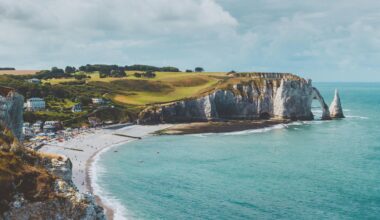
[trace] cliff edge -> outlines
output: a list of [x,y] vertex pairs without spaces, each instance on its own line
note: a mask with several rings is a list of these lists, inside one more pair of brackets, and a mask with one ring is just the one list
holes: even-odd
[[307,80],[292,74],[270,73],[240,73],[232,75],[214,88],[201,96],[175,102],[150,106],[141,112],[139,116],[139,123],[145,124],[164,123],[193,122],[231,120],[278,119],[303,120],[312,120],[314,117],[311,108],[312,101],[316,99],[320,102],[323,112],[322,119],[326,120],[331,119],[328,107],[318,90],[312,86],[311,80]]

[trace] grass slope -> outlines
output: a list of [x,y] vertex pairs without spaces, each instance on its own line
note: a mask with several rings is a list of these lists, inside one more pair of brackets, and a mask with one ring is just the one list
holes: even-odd
[[[194,73],[172,72],[156,72],[156,78],[138,78],[134,76],[135,71],[127,71],[128,76],[123,78],[100,78],[98,72],[88,74],[91,78],[86,80],[86,85],[94,86],[108,91],[109,92],[105,95],[117,103],[124,105],[137,105],[137,106],[168,102],[196,96],[216,86],[221,79],[221,78],[226,76],[226,73]],[[54,85],[77,81],[74,79],[52,79],[44,81]]]

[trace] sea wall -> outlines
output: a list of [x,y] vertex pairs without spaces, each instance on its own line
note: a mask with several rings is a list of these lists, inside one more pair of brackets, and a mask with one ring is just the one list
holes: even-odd
[[16,138],[20,140],[22,137],[23,115],[24,97],[19,94],[12,89],[3,87],[0,87],[0,123],[4,126],[11,130]]
[[[238,83],[233,84],[226,88],[217,88],[213,91],[205,95],[198,98],[194,98],[166,104],[151,106],[140,113],[139,118],[139,122],[143,124],[160,123],[195,122],[199,121],[222,120],[240,120],[263,119],[274,118],[298,120],[312,120],[314,117],[311,111],[311,105],[314,98],[320,101],[325,117],[322,119],[329,119],[329,115],[328,108],[318,90],[312,86],[311,80],[305,80],[294,75],[284,74],[282,79],[278,73],[271,73],[269,78],[265,75],[259,74],[260,80],[243,81]],[[247,76],[252,78],[252,75]]]

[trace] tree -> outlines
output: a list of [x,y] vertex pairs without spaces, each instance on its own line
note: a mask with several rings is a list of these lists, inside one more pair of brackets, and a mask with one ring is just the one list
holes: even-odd
[[193,72],[193,70],[191,70],[187,69],[186,72],[189,73]]
[[201,67],[196,67],[195,70],[195,72],[203,72],[205,70]]
[[116,69],[118,70],[111,70],[110,75],[112,77],[123,77],[127,76],[127,75],[124,70],[120,69]]
[[144,73],[143,76],[147,78],[152,78],[156,77],[156,74],[152,71],[148,71]]
[[77,80],[81,80],[86,78],[88,77],[84,74],[78,74],[73,77]]
[[65,73],[70,74],[75,72],[76,70],[76,68],[75,67],[67,66],[66,65],[65,72]]

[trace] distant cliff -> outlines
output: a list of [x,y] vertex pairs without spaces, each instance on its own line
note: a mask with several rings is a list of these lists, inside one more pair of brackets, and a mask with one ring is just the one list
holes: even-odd
[[238,74],[230,74],[230,78],[225,80],[212,90],[198,97],[190,98],[185,100],[164,104],[151,106],[140,113],[139,118],[140,123],[164,123],[187,122],[234,119],[239,120],[262,119],[275,118],[297,120],[312,120],[314,117],[311,111],[311,106],[313,99],[317,99],[321,104],[323,111],[323,119],[330,119],[330,115],[328,107],[317,89],[312,86],[312,82],[292,74],[270,73],[250,73],[244,74],[240,73]]

